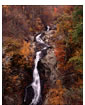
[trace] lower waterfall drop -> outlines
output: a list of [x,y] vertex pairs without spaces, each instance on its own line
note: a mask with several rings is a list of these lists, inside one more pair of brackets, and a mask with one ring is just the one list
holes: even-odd
[[[41,58],[41,56],[43,52],[43,50],[47,50],[49,47],[49,45],[45,44],[43,40],[40,38],[42,34],[42,33],[36,36],[36,42],[40,44],[41,44],[46,46],[42,49],[41,50],[41,51],[36,52],[36,56],[34,64],[35,64],[33,72],[33,81],[31,85],[26,87],[25,91],[25,95],[24,102],[26,102],[27,94],[27,89],[28,87],[32,87],[34,91],[34,96],[30,104],[28,105],[37,105],[38,101],[39,102],[41,95],[41,89],[40,78],[37,67],[38,65],[38,63]],[[51,27],[47,26],[47,31],[49,31],[49,28]]]

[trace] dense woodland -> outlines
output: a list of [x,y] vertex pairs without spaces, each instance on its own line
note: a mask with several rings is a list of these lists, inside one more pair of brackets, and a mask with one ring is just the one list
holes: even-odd
[[[23,102],[24,92],[25,87],[32,82],[32,74],[35,55],[35,49],[36,45],[34,39],[34,37],[39,33],[44,31],[42,30],[46,30],[46,26],[49,25],[53,31],[51,39],[48,38],[48,42],[52,48],[54,52],[56,60],[56,67],[57,69],[56,74],[57,76],[55,80],[55,85],[51,86],[50,87],[49,80],[49,71],[48,69],[48,74],[45,76],[41,69],[41,71],[40,76],[41,74],[41,79],[45,81],[44,83],[43,96],[43,100],[42,105],[83,105],[83,6],[53,6],[13,6],[3,5],[2,8],[2,19],[3,19],[2,23],[3,29],[2,27],[3,41],[3,56],[2,54],[3,60],[2,62],[3,66],[2,72],[3,74],[3,105],[27,105],[27,104]],[[46,72],[45,68],[44,67],[44,72]],[[46,99],[46,96],[48,96],[48,99]],[[42,65],[40,65],[40,66],[42,69]],[[43,102],[47,102],[46,104]]]

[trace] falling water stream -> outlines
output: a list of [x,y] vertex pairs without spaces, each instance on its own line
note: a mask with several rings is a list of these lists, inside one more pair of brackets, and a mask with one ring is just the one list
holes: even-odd
[[[45,46],[44,48],[37,52],[36,51],[36,56],[34,64],[35,64],[33,72],[33,81],[31,85],[29,85],[33,88],[34,92],[34,96],[30,104],[28,105],[37,105],[38,101],[39,102],[41,95],[41,90],[40,77],[38,72],[38,68],[37,68],[39,60],[41,59],[41,56],[43,52],[43,50],[47,50],[49,47],[49,45],[45,44],[45,42],[41,39],[42,33],[40,35],[39,33],[36,37],[36,42]],[[27,93],[27,88],[30,86],[27,86],[25,90],[25,95],[24,102],[26,102],[26,98],[28,94]],[[50,27],[48,25],[47,27],[47,31],[49,31]]]

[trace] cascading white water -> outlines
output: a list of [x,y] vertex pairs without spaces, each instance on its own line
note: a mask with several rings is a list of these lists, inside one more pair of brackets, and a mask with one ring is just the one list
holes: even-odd
[[51,30],[50,29],[50,26],[47,26],[47,31]]
[[33,105],[31,104],[36,105],[38,103],[40,96],[41,90],[40,79],[37,67],[38,63],[38,62],[40,59],[40,57],[41,51],[40,51],[36,53],[35,66],[33,73],[33,81],[32,86],[34,90],[34,99],[33,97],[32,101],[30,105]]
[[[33,81],[31,85],[29,86],[32,86],[32,87],[34,91],[34,96],[31,103],[28,105],[37,105],[37,103],[38,103],[41,96],[41,91],[40,78],[37,67],[38,65],[38,63],[41,58],[42,50],[46,50],[49,46],[48,45],[44,43],[44,41],[40,38],[42,34],[40,34],[36,36],[36,42],[40,43],[38,44],[43,44],[46,46],[40,51],[36,52],[35,65],[33,73]],[[25,96],[24,103],[26,101],[27,93],[26,91]],[[49,30],[49,26],[47,26],[47,32]],[[28,87],[26,89],[29,87],[28,85]]]
[[36,40],[38,43],[45,44],[44,41],[40,38],[41,34],[40,33],[37,37],[36,35]]

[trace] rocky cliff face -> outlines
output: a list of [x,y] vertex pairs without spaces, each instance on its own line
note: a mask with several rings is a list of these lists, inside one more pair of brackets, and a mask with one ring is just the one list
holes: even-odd
[[[46,43],[50,44],[51,48],[50,47],[47,51],[47,55],[43,58],[42,58],[41,62],[43,63],[46,68],[45,67],[46,70],[44,71],[49,72],[50,72],[50,75],[48,75],[48,73],[45,74],[47,75],[49,79],[52,84],[51,85],[55,84],[55,81],[57,77],[56,73],[57,71],[57,61],[54,53],[54,49],[55,45],[52,44],[52,38],[54,34],[55,31],[53,30],[48,31],[50,32],[45,32],[45,34],[43,38]],[[53,46],[52,47],[52,45],[53,45]],[[47,68],[49,69],[46,69]]]

